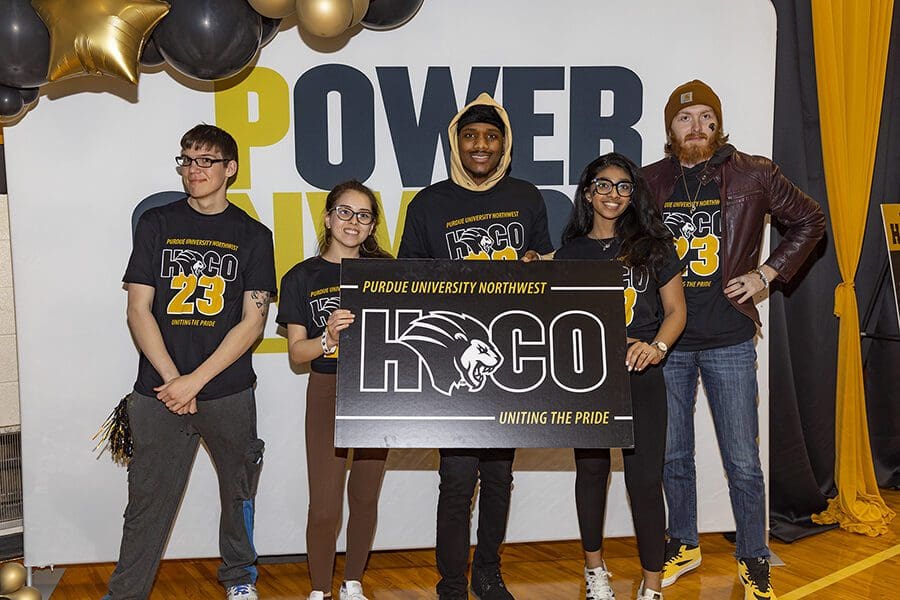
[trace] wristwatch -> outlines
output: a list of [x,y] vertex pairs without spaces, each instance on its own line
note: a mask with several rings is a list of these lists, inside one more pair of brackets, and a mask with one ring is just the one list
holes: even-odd
[[661,341],[657,340],[651,343],[650,345],[655,347],[661,352],[663,357],[667,354],[668,348],[667,344]]

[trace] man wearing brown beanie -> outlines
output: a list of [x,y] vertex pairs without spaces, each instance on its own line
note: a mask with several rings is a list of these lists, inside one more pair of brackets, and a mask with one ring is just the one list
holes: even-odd
[[[727,477],[736,530],[738,572],[748,600],[776,598],[770,583],[766,526],[765,483],[759,459],[755,338],[760,321],[752,297],[776,280],[786,282],[795,274],[824,233],[825,220],[821,207],[785,177],[770,159],[741,153],[730,144],[722,126],[722,105],[714,90],[698,79],[675,88],[665,107],[666,157],[643,169],[665,220],[674,237],[678,254],[685,262],[684,282],[688,313],[686,330],[670,352],[664,370],[668,396],[668,421],[664,485],[668,509],[668,539],[662,586],[671,585],[680,576],[700,566],[701,557],[698,538],[694,430],[694,409],[699,374],[706,392]],[[764,261],[761,255],[761,239],[766,213],[785,228],[783,238]]]

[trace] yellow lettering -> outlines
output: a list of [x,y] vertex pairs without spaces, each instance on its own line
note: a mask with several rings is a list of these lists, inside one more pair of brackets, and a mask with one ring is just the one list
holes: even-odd
[[[268,68],[256,67],[248,75],[244,74],[214,83],[214,95],[216,124],[231,133],[237,141],[239,168],[233,186],[238,189],[251,189],[251,175],[250,148],[274,145],[288,133],[290,124],[290,95],[287,82],[277,71]],[[251,95],[256,96],[259,118],[251,122],[249,108]]]

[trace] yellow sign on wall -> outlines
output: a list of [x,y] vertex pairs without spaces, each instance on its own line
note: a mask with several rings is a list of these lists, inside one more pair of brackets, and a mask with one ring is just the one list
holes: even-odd
[[900,322],[900,302],[897,301],[900,296],[900,288],[897,287],[900,282],[900,204],[882,204],[881,207],[888,251],[888,256],[893,285],[895,304],[895,308],[897,308],[898,322]]

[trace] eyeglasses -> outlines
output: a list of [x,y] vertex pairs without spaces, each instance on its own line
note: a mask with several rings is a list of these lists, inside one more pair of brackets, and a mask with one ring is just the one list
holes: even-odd
[[340,205],[332,208],[329,212],[334,212],[341,221],[351,221],[355,214],[358,224],[365,225],[373,223],[375,218],[373,213],[369,211],[355,211],[351,208],[345,205]]
[[616,183],[604,178],[598,178],[591,181],[590,193],[593,195],[609,195],[614,187],[620,197],[630,197],[634,190],[634,183],[630,181],[621,181]]
[[227,163],[232,159],[223,158],[217,159],[205,157],[199,157],[193,158],[182,155],[174,157],[176,164],[181,167],[189,167],[194,164],[201,168],[210,168],[213,164],[220,163]]

